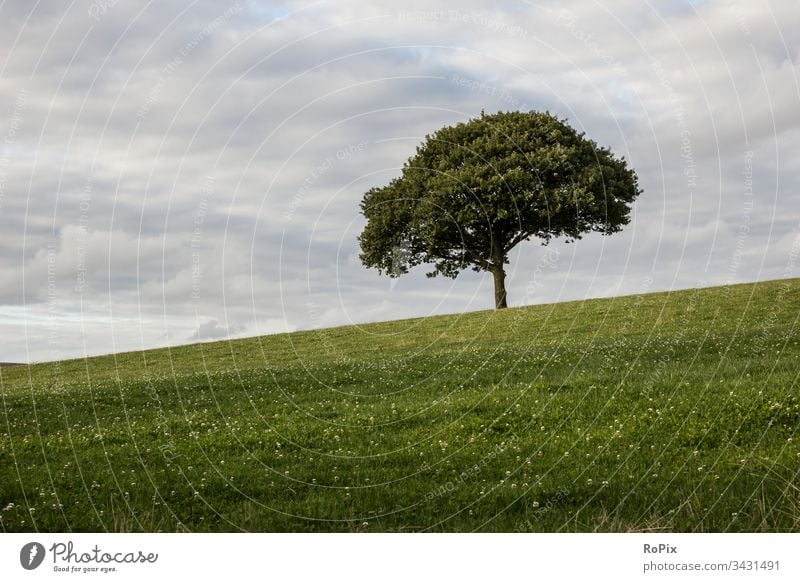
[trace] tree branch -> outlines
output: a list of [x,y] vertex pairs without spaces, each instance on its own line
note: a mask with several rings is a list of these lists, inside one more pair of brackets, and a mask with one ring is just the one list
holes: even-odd
[[514,237],[508,245],[504,246],[504,253],[508,252],[521,242],[534,235],[531,233],[526,231],[522,231],[518,235]]

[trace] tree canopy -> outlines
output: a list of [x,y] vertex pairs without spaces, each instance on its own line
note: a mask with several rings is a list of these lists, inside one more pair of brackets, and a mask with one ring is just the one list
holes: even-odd
[[401,175],[382,187],[372,188],[365,193],[360,206],[367,223],[359,238],[362,263],[392,277],[401,276],[414,266],[425,263],[434,267],[428,276],[442,275],[454,278],[466,268],[493,273],[496,308],[506,307],[505,272],[509,252],[518,244],[536,237],[544,244],[559,236],[573,241],[588,232],[617,233],[629,221],[631,205],[640,193],[636,174],[627,163],[548,112],[500,112],[442,128],[427,137],[403,167]]

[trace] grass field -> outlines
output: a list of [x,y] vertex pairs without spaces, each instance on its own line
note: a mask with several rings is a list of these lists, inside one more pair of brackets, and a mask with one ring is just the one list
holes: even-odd
[[800,531],[800,389],[799,279],[566,303],[320,330],[2,369],[2,436],[0,440],[0,528],[12,531]]

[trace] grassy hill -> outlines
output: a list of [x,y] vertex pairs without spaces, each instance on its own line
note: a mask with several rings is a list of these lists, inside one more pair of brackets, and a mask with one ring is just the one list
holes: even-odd
[[798,389],[800,278],[764,283],[586,301],[310,331],[70,361],[0,369],[3,414],[0,435],[0,526],[3,531],[600,531],[800,531],[800,393]]

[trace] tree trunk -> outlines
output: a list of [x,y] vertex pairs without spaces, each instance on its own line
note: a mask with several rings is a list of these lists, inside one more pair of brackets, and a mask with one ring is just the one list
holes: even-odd
[[505,285],[505,280],[506,274],[503,266],[503,262],[500,262],[492,267],[491,271],[493,275],[495,303],[496,309],[507,308],[507,297]]

